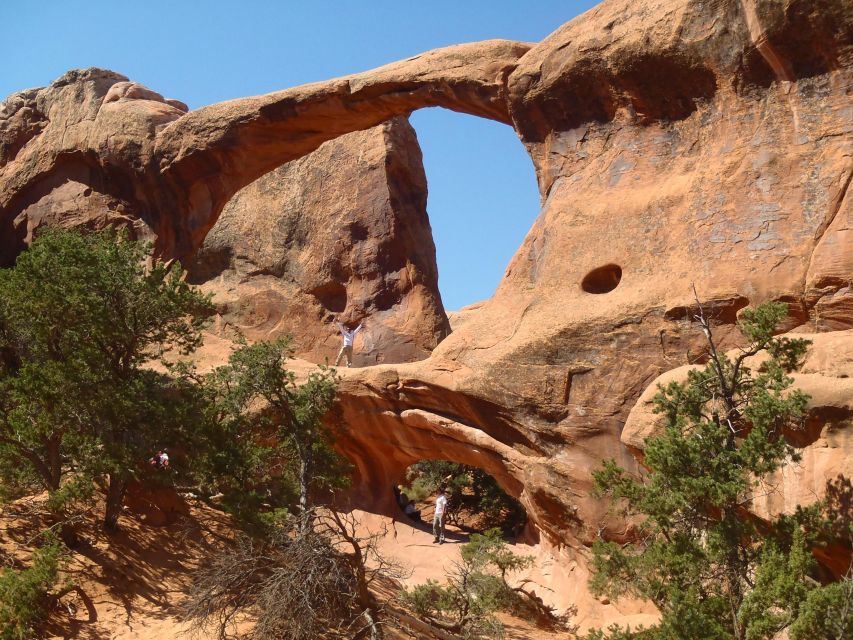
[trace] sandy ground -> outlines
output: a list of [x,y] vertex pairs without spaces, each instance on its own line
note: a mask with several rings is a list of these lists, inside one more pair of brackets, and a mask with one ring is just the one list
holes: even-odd
[[[87,640],[157,640],[180,637],[189,638],[186,625],[180,619],[179,605],[189,584],[192,569],[227,543],[232,531],[226,515],[198,501],[190,501],[184,513],[176,514],[174,523],[151,527],[139,513],[122,516],[120,533],[108,535],[99,528],[97,503],[79,528],[84,544],[69,556],[64,576],[78,587],[63,598],[40,637]],[[434,544],[428,523],[416,525],[403,516],[397,520],[362,512],[355,512],[364,531],[385,531],[379,546],[385,555],[395,558],[412,572],[400,583],[390,585],[382,597],[391,596],[400,586],[417,584],[428,579],[443,580],[445,575],[460,558],[460,548],[468,539],[467,534],[449,526],[445,545]],[[26,560],[33,536],[44,526],[37,500],[7,506],[0,514],[0,551]],[[538,629],[529,622],[502,615],[509,639],[571,638],[567,633],[559,635]],[[389,640],[430,636],[396,632],[389,634]],[[527,553],[531,548],[518,544],[518,552]]]
[[[176,522],[167,526],[153,527],[132,516],[121,517],[121,531],[108,535],[99,527],[100,509],[85,515],[79,530],[83,544],[68,555],[63,577],[78,587],[62,598],[41,637],[89,640],[151,640],[176,637],[185,629],[178,617],[178,605],[189,582],[192,568],[227,541],[231,530],[226,516],[208,507],[190,506],[188,513],[180,515]],[[33,504],[18,503],[4,509],[0,518],[0,543],[5,552],[21,556],[28,542],[43,523],[40,518],[30,516]]]

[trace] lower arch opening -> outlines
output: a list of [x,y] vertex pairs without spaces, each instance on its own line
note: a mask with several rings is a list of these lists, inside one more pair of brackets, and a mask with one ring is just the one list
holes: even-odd
[[395,499],[398,507],[409,520],[429,526],[433,523],[439,496],[443,494],[446,498],[445,515],[445,527],[453,534],[464,536],[497,528],[506,536],[516,538],[522,533],[527,522],[527,513],[519,501],[506,493],[492,476],[480,468],[444,460],[422,460],[409,466],[399,484],[394,486]]

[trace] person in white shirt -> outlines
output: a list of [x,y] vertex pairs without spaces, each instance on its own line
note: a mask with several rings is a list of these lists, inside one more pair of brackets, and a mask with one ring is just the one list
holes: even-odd
[[445,540],[445,517],[447,506],[447,499],[444,487],[439,487],[435,503],[435,507],[433,521],[433,527],[434,541],[442,545]]
[[339,322],[337,324],[343,339],[343,343],[336,359],[335,366],[339,366],[343,358],[346,357],[347,367],[351,367],[353,356],[353,344],[355,336],[361,331],[363,324],[359,324],[356,328],[351,330],[343,324]]
[[149,461],[150,465],[158,469],[165,469],[169,467],[169,457],[166,449],[162,449],[157,452]]

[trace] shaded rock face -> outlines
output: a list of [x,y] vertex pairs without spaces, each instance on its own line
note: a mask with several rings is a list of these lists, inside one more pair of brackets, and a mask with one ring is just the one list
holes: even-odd
[[270,339],[284,334],[292,336],[299,356],[315,362],[334,361],[341,342],[335,318],[354,327],[363,320],[364,326],[357,339],[354,366],[424,359],[450,331],[438,293],[434,245],[426,212],[427,186],[415,132],[405,118],[397,118],[372,129],[353,133],[326,143],[309,155],[282,166],[245,187],[230,200],[188,269],[190,281],[213,293],[224,320],[250,339]]
[[[87,184],[100,196],[156,241],[157,252],[166,257],[192,257],[234,193],[281,165],[299,159],[339,135],[368,129],[419,107],[440,106],[506,123],[517,130],[536,167],[543,203],[541,215],[510,264],[494,297],[466,313],[463,320],[425,361],[344,371],[339,397],[347,428],[338,441],[357,469],[356,497],[364,507],[394,512],[391,489],[412,462],[428,458],[449,459],[485,468],[528,508],[533,532],[558,545],[562,563],[586,569],[587,547],[598,535],[625,539],[627,524],[607,513],[610,506],[590,497],[591,471],[607,457],[637,469],[636,458],[621,437],[631,409],[655,377],[701,358],[705,339],[690,322],[694,284],[704,304],[714,310],[717,336],[724,350],[739,345],[734,322],[739,309],[774,298],[790,303],[789,329],[836,334],[847,345],[853,318],[853,207],[849,190],[853,166],[853,108],[853,4],[844,0],[645,0],[608,0],[535,45],[494,40],[437,50],[358,75],[214,105],[187,113],[140,90],[129,90],[112,103],[100,99],[120,80],[90,70],[77,90],[66,84],[16,96],[0,117],[0,230],[7,253],[24,244],[26,210],[59,185]],[[839,445],[814,469],[835,469],[846,451]],[[817,414],[813,430],[849,429]],[[73,99],[86,107],[72,117],[66,106]],[[819,367],[833,369],[835,349]],[[595,619],[614,618],[602,604]]]

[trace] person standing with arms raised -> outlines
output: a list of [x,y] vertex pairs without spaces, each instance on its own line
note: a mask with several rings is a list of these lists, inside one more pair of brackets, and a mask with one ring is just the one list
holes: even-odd
[[353,345],[355,337],[363,328],[363,323],[360,323],[356,328],[352,330],[338,320],[337,324],[343,340],[343,343],[336,360],[335,367],[339,366],[343,358],[346,357],[347,367],[351,367],[353,359]]

